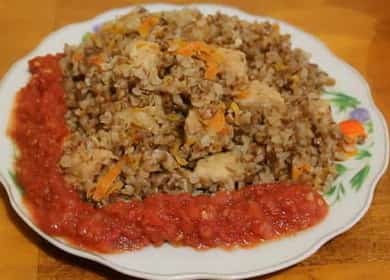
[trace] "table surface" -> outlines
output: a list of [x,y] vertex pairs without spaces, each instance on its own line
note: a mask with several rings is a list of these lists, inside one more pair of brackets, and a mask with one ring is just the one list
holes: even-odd
[[[366,78],[371,86],[375,100],[390,124],[390,81],[388,69],[390,65],[390,0],[292,0],[288,1],[246,0],[228,0],[226,1],[196,1],[228,4],[256,14],[266,15],[284,20],[317,36],[327,44],[333,52],[359,70]],[[379,183],[372,206],[362,220],[350,230],[324,245],[315,255],[293,267],[258,279],[368,279],[390,279],[390,190],[390,172],[387,172]],[[30,230],[12,210],[4,191],[0,187],[0,274],[2,279],[131,279],[92,262],[71,256],[49,245]],[[31,50],[50,32],[64,25],[88,19],[106,10],[150,1],[137,1],[115,0],[107,1],[85,0],[81,1],[73,0],[0,0],[0,78],[14,62]],[[175,3],[183,3],[191,1],[165,1]]]

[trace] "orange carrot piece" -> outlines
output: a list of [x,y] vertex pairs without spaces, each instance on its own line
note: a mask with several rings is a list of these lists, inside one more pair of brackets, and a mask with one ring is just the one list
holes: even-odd
[[99,55],[91,55],[89,58],[88,56],[88,61],[91,65],[92,64],[100,66],[100,64],[104,62],[104,60],[101,54],[97,54]]
[[207,68],[204,75],[205,77],[205,79],[212,80],[214,80],[215,79],[218,72],[219,72],[219,68],[217,63],[216,63],[211,62],[207,64]]
[[293,165],[292,172],[292,179],[295,180],[299,179],[305,171],[306,172],[311,172],[312,170],[312,168],[310,164],[304,163],[305,164],[297,165]]
[[200,42],[194,41],[196,42],[191,42],[185,43],[187,42],[181,42],[180,45],[179,49],[177,51],[178,54],[185,56],[190,56],[195,55],[202,59],[206,59],[210,55],[213,50],[213,48],[202,42]]
[[142,20],[141,26],[138,29],[138,30],[141,36],[142,37],[144,38],[148,36],[152,28],[159,22],[159,18],[155,16],[148,16]]
[[302,173],[302,169],[301,167],[293,166],[292,169],[292,178],[293,180],[297,180],[301,175]]
[[346,136],[354,140],[358,137],[362,136],[363,137],[367,136],[364,128],[360,121],[354,120],[347,120],[339,123],[339,127],[341,132]]
[[223,135],[229,134],[231,130],[231,127],[226,126],[220,130],[219,133]]
[[249,92],[247,91],[240,91],[235,97],[239,99],[244,99],[249,96]]
[[356,149],[354,149],[350,151],[345,151],[345,156],[349,158],[354,156],[358,153],[358,149],[354,148]]
[[221,111],[217,111],[212,118],[207,121],[207,124],[208,128],[215,132],[220,132],[226,127],[226,123],[225,119],[224,112],[220,110]]
[[75,61],[81,61],[83,59],[83,55],[79,53],[74,53],[73,58]]
[[99,178],[97,183],[92,197],[95,201],[99,201],[106,197],[109,193],[109,190],[111,186],[115,180],[119,175],[121,172],[124,163],[124,159],[121,159],[112,166],[108,171],[108,172]]
[[216,76],[219,71],[219,66],[224,59],[217,53],[216,48],[207,44],[203,42],[199,42],[195,41],[196,42],[179,42],[179,47],[176,52],[181,55],[186,56],[195,56],[206,62],[207,68],[204,75],[205,79],[211,80],[215,79]]

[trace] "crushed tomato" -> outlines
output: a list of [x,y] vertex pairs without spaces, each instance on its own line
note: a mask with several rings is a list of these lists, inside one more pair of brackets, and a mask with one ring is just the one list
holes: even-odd
[[212,196],[198,196],[194,197],[189,194],[170,195],[166,194],[158,194],[148,197],[142,201],[116,202],[101,208],[96,208],[81,199],[80,194],[65,182],[63,174],[57,164],[61,158],[64,138],[69,134],[64,118],[66,107],[62,82],[62,73],[58,62],[62,54],[34,58],[28,63],[32,76],[28,84],[18,93],[10,132],[20,151],[16,164],[17,179],[24,188],[24,199],[30,210],[35,221],[42,230],[49,234],[65,238],[78,246],[101,252],[111,252],[138,249],[151,244],[157,246],[167,242],[176,245],[198,248],[245,246],[250,246],[265,240],[275,239],[310,227],[321,221],[327,215],[328,207],[321,195],[308,186],[301,185],[271,184],[247,187],[235,192],[219,192]]

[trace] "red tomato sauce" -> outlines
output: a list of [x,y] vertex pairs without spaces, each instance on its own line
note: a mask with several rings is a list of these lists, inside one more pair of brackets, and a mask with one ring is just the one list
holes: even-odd
[[198,249],[216,247],[250,246],[265,240],[275,239],[310,227],[320,222],[327,215],[328,207],[321,195],[308,186],[301,185],[273,184],[250,186],[234,192],[220,192],[212,196],[203,195],[194,197],[188,194],[169,195],[165,194],[157,194],[141,201],[117,202],[101,208],[96,208],[81,199],[80,194],[65,182],[63,174],[58,166],[63,150],[63,140],[69,133],[64,118],[66,107],[62,82],[62,73],[58,62],[63,55],[59,54],[35,58],[28,63],[32,77],[28,84],[18,93],[10,133],[20,151],[16,164],[17,179],[24,189],[24,198],[36,223],[46,233],[64,238],[78,246],[101,252],[111,252],[138,249],[148,245],[158,246],[165,242],[180,246],[190,246]]

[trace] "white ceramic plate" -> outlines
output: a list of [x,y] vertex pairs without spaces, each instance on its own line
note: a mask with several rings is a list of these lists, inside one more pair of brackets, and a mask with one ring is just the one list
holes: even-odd
[[[218,11],[250,21],[262,21],[267,20],[281,24],[281,32],[292,34],[293,47],[299,47],[311,53],[313,62],[317,63],[338,81],[333,88],[328,89],[324,97],[330,100],[335,119],[340,121],[351,117],[361,119],[367,129],[369,137],[364,145],[359,148],[359,154],[350,160],[338,165],[340,175],[326,196],[331,205],[329,215],[322,223],[309,230],[281,240],[266,243],[251,249],[239,249],[228,252],[220,249],[213,249],[201,252],[188,248],[174,248],[168,245],[157,248],[149,247],[139,251],[116,254],[98,254],[78,249],[60,239],[46,235],[36,227],[22,201],[20,193],[13,180],[14,147],[6,132],[13,101],[16,93],[29,79],[27,61],[36,56],[50,53],[61,52],[65,43],[78,43],[84,33],[91,31],[96,25],[130,11],[131,7],[107,12],[89,21],[66,26],[46,37],[36,49],[14,64],[2,80],[0,87],[0,178],[6,190],[13,208],[26,223],[40,235],[54,245],[69,253],[95,261],[128,275],[152,279],[174,279],[215,278],[235,279],[261,275],[285,268],[301,261],[313,254],[326,242],[350,228],[360,220],[370,205],[376,184],[388,165],[388,131],[383,116],[374,104],[368,84],[357,71],[331,53],[328,48],[314,37],[284,22],[270,18],[250,15],[230,7],[211,5],[192,5],[206,14],[214,13]],[[151,11],[157,11],[177,9],[181,6],[158,4],[144,6]]]

